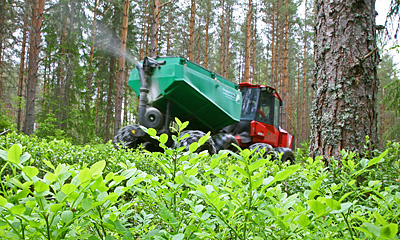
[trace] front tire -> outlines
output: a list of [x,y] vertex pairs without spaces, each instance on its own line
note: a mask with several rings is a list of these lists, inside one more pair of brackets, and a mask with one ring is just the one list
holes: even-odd
[[267,158],[268,154],[269,156],[273,150],[272,146],[268,144],[264,143],[253,143],[249,148],[250,151],[254,151],[252,150],[257,149],[253,152],[256,153],[263,153],[262,157],[265,158]]
[[279,159],[283,162],[290,161],[291,164],[294,164],[295,160],[295,157],[293,151],[291,149],[283,147],[278,147],[274,149],[274,150]]
[[217,153],[221,150],[231,150],[232,152],[236,152],[238,149],[233,145],[238,145],[238,141],[236,139],[232,134],[224,133],[218,133],[212,136],[212,140],[214,141],[216,152]]

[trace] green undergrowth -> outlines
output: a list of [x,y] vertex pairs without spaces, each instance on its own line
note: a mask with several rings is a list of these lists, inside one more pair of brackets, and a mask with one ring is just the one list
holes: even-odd
[[[333,159],[328,163],[321,158],[311,159],[301,150],[297,153],[296,164],[292,165],[268,158],[263,159],[246,149],[239,153],[223,152],[211,156],[206,152],[196,153],[197,148],[207,140],[207,135],[189,147],[189,152],[182,149],[171,149],[166,147],[167,135],[155,136],[155,131],[150,129],[148,133],[159,140],[164,153],[151,153],[140,150],[115,150],[111,144],[92,146],[76,146],[64,141],[50,141],[11,133],[0,138],[1,179],[0,186],[0,239],[169,239],[173,240],[194,239],[399,239],[400,205],[399,179],[400,143],[389,143],[385,152],[375,152],[367,159],[350,152],[342,151],[343,158],[340,162]],[[178,121],[178,133],[186,125]]]

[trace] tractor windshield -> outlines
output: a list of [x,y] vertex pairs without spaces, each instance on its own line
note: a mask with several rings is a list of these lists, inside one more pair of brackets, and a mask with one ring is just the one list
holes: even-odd
[[261,89],[257,88],[241,88],[243,102],[241,114],[241,120],[246,120],[250,121],[255,120],[264,123],[276,126],[277,128],[279,125],[279,100],[275,97],[269,92],[265,91],[261,91]]

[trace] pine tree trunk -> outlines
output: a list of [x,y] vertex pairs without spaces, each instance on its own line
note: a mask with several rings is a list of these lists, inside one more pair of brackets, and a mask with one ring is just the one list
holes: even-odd
[[247,82],[249,81],[250,75],[250,61],[251,41],[251,36],[252,10],[252,0],[249,0],[248,3],[247,23],[246,28],[247,29],[246,36],[245,55],[245,59],[244,76],[244,81]]
[[143,20],[142,31],[142,35],[140,45],[140,54],[139,59],[141,60],[144,58],[145,50],[146,49],[148,44],[148,39],[145,37],[149,35],[147,34],[148,30],[148,23],[147,19],[148,9],[148,0],[146,0],[145,3],[145,8]]
[[225,27],[226,31],[225,33],[224,59],[224,72],[223,70],[224,75],[222,75],[226,78],[228,78],[229,72],[229,64],[230,38],[230,28],[232,16],[232,6],[228,4],[227,3],[226,10],[226,14],[227,12]]
[[111,128],[110,123],[111,125],[111,120],[113,117],[113,112],[112,110],[114,109],[115,105],[113,105],[114,93],[113,93],[115,77],[116,58],[112,55],[110,58],[110,68],[109,66],[110,71],[108,88],[107,97],[107,105],[106,109],[107,109],[106,113],[105,130],[105,136],[104,141],[107,142],[113,134],[111,133],[110,132]]
[[189,49],[188,54],[189,56],[189,60],[194,61],[194,48],[195,40],[194,42],[195,24],[196,8],[196,4],[195,0],[191,0],[191,9],[190,20],[189,39]]
[[91,43],[90,51],[89,66],[88,83],[87,87],[86,106],[89,107],[91,97],[91,93],[93,74],[93,68],[94,48],[95,44],[96,28],[97,8],[98,0],[95,0],[93,14],[94,12],[93,24],[92,28]]
[[[20,61],[18,88],[18,93],[17,91],[18,96],[17,117],[17,130],[20,131],[22,127],[22,117],[23,119],[22,112],[22,103],[24,84],[25,65],[26,51],[27,34],[28,28],[28,16],[27,11],[25,11],[24,18],[23,37],[22,41],[22,45]],[[28,8],[28,5],[26,3],[25,8]]]
[[289,103],[284,105],[281,110],[282,114],[283,124],[282,123],[283,128],[286,128],[289,132],[291,127],[290,124],[290,114],[289,109],[290,105],[290,98],[288,94],[289,85],[289,80],[288,67],[289,63],[288,58],[288,39],[289,27],[288,18],[289,20],[288,11],[288,0],[285,0],[285,15],[284,34],[284,38],[283,61],[283,65],[282,72],[283,76],[282,81],[282,88],[281,95],[282,99],[288,103]]
[[3,58],[3,47],[4,31],[3,27],[4,29],[6,6],[6,0],[0,0],[0,8],[1,12],[0,17],[0,101],[2,97],[3,75],[3,62],[2,64]]
[[275,47],[276,49],[275,42],[275,34],[276,30],[275,17],[276,8],[275,5],[275,1],[273,2],[272,13],[272,26],[271,33],[272,37],[271,46],[271,77],[270,82],[271,80],[271,85],[275,88],[277,88],[277,85],[275,79],[275,58],[276,52]]
[[126,50],[127,32],[128,28],[129,6],[129,0],[124,0],[123,21],[121,34],[120,45],[119,68],[117,73],[116,84],[116,88],[115,111],[115,116],[114,133],[117,133],[120,128],[121,128],[122,114],[123,91],[124,75],[125,62]]
[[[221,14],[221,21],[220,40],[220,75],[223,76],[224,67],[224,63],[225,45],[225,25],[226,27],[225,20],[225,15],[223,14]],[[225,4],[225,0],[222,0],[222,11],[224,11]]]
[[159,33],[159,28],[160,12],[161,0],[153,0],[153,16],[151,29],[150,36],[150,51],[149,56],[153,58],[156,57],[157,53],[157,49]]
[[307,126],[306,128],[307,123],[306,119],[308,118],[308,100],[306,103],[306,99],[308,99],[307,82],[307,0],[305,0],[305,6],[304,33],[304,38],[303,45],[304,43],[303,50],[303,90],[302,101],[303,105],[302,118],[302,134],[301,134],[303,143],[306,139],[307,141],[308,137]]
[[377,77],[377,66],[379,59],[379,55],[376,51],[375,6],[375,0],[348,0],[340,1],[316,0],[316,7],[317,11],[315,49],[315,91],[311,116],[311,136],[310,153],[311,157],[322,155],[327,159],[332,156],[337,159],[341,158],[340,150],[344,149],[358,152],[362,154],[364,147],[366,136],[369,136],[371,146],[377,146],[377,117],[376,102],[378,82]]
[[33,0],[31,5],[32,11],[31,25],[30,36],[30,45],[29,64],[27,80],[26,106],[25,119],[24,123],[23,132],[28,135],[32,135],[34,131],[35,115],[36,91],[37,79],[39,56],[40,50],[41,34],[41,30],[43,17],[44,5],[44,0]]
[[209,33],[210,15],[211,10],[210,1],[207,1],[206,17],[205,34],[205,40],[204,61],[204,67],[207,68],[208,68],[208,49]]

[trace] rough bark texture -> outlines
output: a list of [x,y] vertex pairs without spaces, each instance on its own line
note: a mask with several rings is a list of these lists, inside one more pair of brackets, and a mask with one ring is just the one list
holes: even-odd
[[247,82],[249,81],[250,75],[250,60],[251,40],[251,25],[252,13],[252,9],[253,3],[252,5],[252,0],[249,0],[248,4],[247,23],[246,41],[245,52],[245,58],[244,77],[244,81]]
[[44,0],[33,0],[32,3],[32,12],[30,38],[30,45],[29,64],[27,80],[27,91],[26,108],[25,119],[23,128],[23,132],[28,135],[33,134],[34,130],[34,126],[35,118],[34,120],[35,113],[36,93],[37,77],[39,57],[41,37],[41,31],[43,16],[44,4]]
[[92,86],[93,73],[93,69],[94,49],[95,43],[96,27],[97,9],[97,5],[98,1],[96,0],[95,0],[94,7],[94,13],[92,30],[91,41],[90,53],[89,64],[88,84],[88,86],[86,100],[86,106],[88,107],[90,102],[91,96],[92,90],[91,92]]
[[190,22],[189,45],[189,60],[194,61],[194,48],[195,40],[194,42],[195,28],[195,24],[196,8],[196,4],[195,0],[191,0],[191,7]]
[[362,152],[367,134],[371,138],[371,143],[376,145],[377,135],[377,120],[376,101],[378,80],[377,79],[377,65],[379,58],[376,48],[375,17],[375,0],[346,0],[342,1],[316,0],[316,7],[317,20],[316,25],[315,54],[315,90],[311,118],[311,132],[310,153],[311,157],[322,155],[327,159],[332,156],[338,159],[341,157],[340,150],[344,149]]
[[153,16],[151,29],[150,36],[150,51],[149,56],[153,58],[156,57],[157,53],[158,37],[159,26],[160,16],[160,12],[161,0],[154,0],[153,3]]
[[119,68],[117,73],[116,84],[116,88],[115,111],[115,118],[114,131],[116,134],[121,127],[122,115],[123,89],[124,78],[125,58],[126,52],[127,32],[128,28],[129,6],[129,0],[124,0],[123,21],[121,34],[120,45]]

